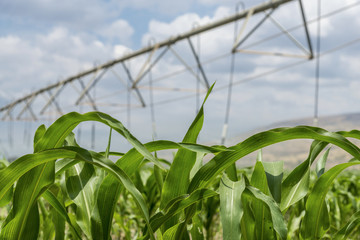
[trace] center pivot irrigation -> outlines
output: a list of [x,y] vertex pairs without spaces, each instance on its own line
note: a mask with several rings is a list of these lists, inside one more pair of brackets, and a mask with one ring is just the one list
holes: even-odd
[[[300,63],[316,58],[317,66],[319,65],[320,50],[318,45],[316,57],[314,56],[308,28],[309,23],[319,22],[321,18],[329,17],[332,13],[322,16],[320,11],[317,19],[307,21],[302,0],[274,0],[246,9],[243,3],[241,10],[237,5],[235,14],[202,26],[195,23],[190,31],[174,36],[160,42],[150,40],[148,46],[107,62],[95,66],[87,70],[30,93],[23,97],[13,101],[0,108],[1,121],[34,121],[45,120],[47,116],[54,117],[72,111],[77,111],[99,110],[110,113],[126,111],[128,128],[131,122],[131,109],[149,107],[151,120],[153,138],[157,139],[157,133],[155,111],[157,105],[183,99],[195,94],[196,102],[196,112],[199,108],[200,93],[206,92],[212,82],[217,80],[206,70],[206,65],[214,61],[230,56],[229,83],[224,85],[218,82],[216,91],[225,87],[228,89],[225,96],[225,115],[221,140],[222,145],[226,141],[231,109],[233,86],[257,77],[255,76],[246,76],[241,79],[235,78],[237,54],[242,54],[268,55],[303,59]],[[226,27],[230,23],[234,23],[234,30],[233,43],[225,54],[208,59],[203,59],[200,55],[200,47],[203,54],[207,49],[200,45],[204,37],[200,40],[201,35],[219,28]],[[251,50],[250,47],[261,42],[270,40],[281,35],[288,38],[302,54],[266,51]],[[279,8],[288,6],[290,2],[297,5],[301,24],[292,28],[285,28],[274,14]],[[162,86],[157,85],[184,71],[195,77],[196,82],[195,89],[188,89],[178,81],[175,86],[169,81]],[[250,37],[260,30],[266,22],[271,22],[279,32],[257,41],[249,41]],[[165,72],[160,76],[154,76],[164,64],[163,60],[165,55],[177,60],[185,69],[176,69],[169,73]],[[112,89],[113,93],[105,93],[94,90],[109,76],[120,81],[123,89]],[[163,99],[155,100],[156,91],[192,92],[187,96],[175,96],[171,99]],[[316,79],[314,124],[318,116],[318,81]],[[303,41],[298,40],[291,32],[299,28],[303,28]],[[72,96],[76,99],[60,98],[69,89],[74,92]],[[175,47],[180,45],[190,53],[187,57]],[[356,7],[360,2],[356,2],[342,9],[338,9],[334,14],[345,10],[349,7]],[[114,96],[127,96],[122,100],[111,101],[107,99]],[[287,67],[283,66],[277,69],[268,71],[262,74],[270,74]],[[143,62],[141,66],[135,66],[134,61]],[[147,75],[148,85],[144,83]],[[193,37],[197,37],[194,45]],[[318,28],[318,35],[320,30],[320,24]],[[316,77],[318,80],[318,69]],[[319,45],[319,38],[316,44]],[[46,99],[45,103],[42,98]]]

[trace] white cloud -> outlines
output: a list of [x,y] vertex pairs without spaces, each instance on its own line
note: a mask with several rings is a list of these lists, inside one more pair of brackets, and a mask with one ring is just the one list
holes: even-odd
[[123,7],[133,8],[139,10],[144,10],[159,14],[159,13],[163,15],[172,16],[189,10],[190,8],[196,2],[193,0],[179,1],[157,0],[150,1],[146,0],[134,0],[130,1],[117,1]]
[[[210,23],[227,16],[231,15],[230,9],[226,7],[220,7],[215,10],[213,17],[205,16],[201,17],[197,14],[191,13],[184,14],[176,18],[170,22],[163,22],[156,20],[151,20],[149,24],[149,30],[144,36],[142,40],[142,45],[148,45],[149,39],[154,38],[158,41],[161,41],[173,36],[189,31],[193,29]],[[231,27],[227,27],[215,30],[200,35],[202,52],[209,56],[219,53],[223,52],[225,45],[224,43],[230,41],[231,44],[233,37],[233,31]],[[195,46],[196,44],[197,39],[193,39]],[[211,39],[211,41],[206,41],[203,39]],[[229,44],[227,48],[231,47]]]
[[132,50],[129,48],[123,45],[115,45],[113,49],[113,57],[118,58],[130,53]]
[[148,45],[148,43],[149,39],[154,38],[158,41],[161,41],[166,39],[170,37],[171,36],[175,36],[184,32],[189,31],[193,28],[194,24],[198,24],[201,23],[200,18],[197,14],[193,13],[188,13],[190,14],[185,14],[178,17],[170,23],[163,22],[156,20],[151,20],[149,24],[149,32],[144,35],[142,42],[143,45]]
[[114,43],[120,43],[128,45],[131,45],[131,38],[134,32],[134,29],[130,26],[128,22],[122,19],[120,19],[113,22],[108,26],[106,26],[98,31],[102,36]]
[[34,0],[30,1],[22,0],[18,0],[14,1],[0,1],[0,7],[3,17],[7,16],[7,17],[15,19],[20,19],[25,22],[40,25],[61,25],[78,30],[87,27],[95,28],[102,24],[105,21],[114,16],[115,9],[110,7],[110,6],[102,1],[96,0],[80,0],[75,2],[70,0],[57,1],[51,0]]
[[74,34],[64,27],[57,27],[45,34],[38,34],[32,38],[25,38],[10,35],[4,37],[0,37],[0,63],[2,66],[0,80],[2,89],[8,89],[8,93],[18,97],[31,90],[38,89],[56,81],[64,78],[91,67],[96,63],[99,64],[112,58],[115,50],[111,45],[107,45],[89,35],[85,36]]

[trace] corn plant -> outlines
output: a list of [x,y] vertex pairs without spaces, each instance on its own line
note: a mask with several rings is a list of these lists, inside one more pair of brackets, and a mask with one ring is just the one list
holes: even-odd
[[[6,218],[2,221],[0,239],[194,239],[318,239],[323,238],[346,239],[360,237],[356,230],[360,224],[358,176],[336,178],[346,169],[360,164],[360,149],[348,139],[360,139],[360,132],[356,130],[348,132],[329,132],[321,128],[306,126],[274,129],[256,134],[232,147],[200,145],[196,143],[204,121],[204,104],[212,88],[194,120],[180,143],[163,140],[154,141],[142,144],[119,121],[104,113],[96,112],[81,114],[75,112],[64,115],[47,128],[41,124],[34,136],[34,153],[22,156],[10,164],[0,165],[0,206],[6,206]],[[307,159],[285,175],[282,162],[267,162],[262,159],[261,150],[252,169],[237,169],[235,164],[245,156],[272,144],[293,139],[313,139]],[[104,152],[96,152],[83,148],[77,144],[76,137],[72,132],[77,125],[85,121],[95,121],[107,125],[110,130],[108,145]],[[353,159],[337,165],[326,171],[327,148],[329,144],[335,145],[352,155]],[[112,130],[121,135],[134,147],[124,154],[110,151]],[[156,152],[173,149],[177,151],[172,160],[158,159]],[[202,157],[211,153],[212,159],[205,163]],[[119,159],[114,162],[109,159],[111,154]],[[316,162],[315,174],[310,168]]]

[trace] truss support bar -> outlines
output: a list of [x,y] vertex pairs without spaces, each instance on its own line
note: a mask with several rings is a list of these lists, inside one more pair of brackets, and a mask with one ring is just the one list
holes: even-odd
[[[107,62],[98,66],[82,72],[76,75],[70,77],[59,82],[53,84],[34,92],[19,99],[1,108],[0,107],[0,112],[4,111],[19,103],[24,101],[28,99],[33,95],[38,95],[48,90],[56,87],[60,84],[64,85],[75,80],[98,71],[99,69],[103,69],[108,68],[116,64],[143,54],[152,51],[156,48],[162,48],[160,47],[171,45],[179,41],[201,33],[235,21],[243,18],[247,16],[250,10],[246,10],[244,11],[218,21],[202,26],[187,32],[170,38],[166,40],[150,46],[146,47],[117,59]],[[295,0],[272,0],[265,3],[259,5],[252,8],[253,14],[255,14],[271,9],[276,8],[281,5]]]
[[302,50],[305,54],[309,55],[309,53],[307,49],[297,40],[296,39],[296,38],[291,35],[280,23],[270,16],[270,20],[287,36],[290,40],[294,42],[297,47]]
[[198,67],[205,82],[207,89],[211,88],[210,87],[209,83],[206,76],[201,63],[198,55],[195,50],[190,38],[188,38],[188,41],[191,48],[193,54],[196,60]]
[[79,105],[80,101],[82,100],[86,93],[87,95],[89,91],[101,78],[102,78],[108,69],[109,68],[105,68],[98,77],[97,75],[96,77],[96,71],[94,77],[90,80],[88,84],[84,89],[75,103],[75,105]]
[[268,55],[274,56],[287,57],[298,58],[302,58],[306,59],[309,57],[306,55],[289,54],[285,53],[271,52],[260,51],[250,50],[238,49],[240,50],[236,50],[236,52],[250,54]]
[[59,85],[54,94],[51,95],[50,98],[44,107],[41,109],[40,114],[42,115],[51,103],[53,103],[55,99],[55,96],[56,98],[64,87],[66,85]]
[[237,42],[239,43],[234,44],[234,48],[233,46],[232,51],[234,53],[238,47],[242,44],[257,30],[265,21],[274,11],[276,9],[272,9],[270,13],[266,13],[266,15],[259,21],[257,25],[252,28],[247,35],[245,35],[242,39]]
[[148,67],[150,65],[151,59],[154,54],[158,49],[159,48],[158,43],[153,50],[152,50],[147,59],[143,65],[134,81],[133,86],[132,84],[132,88],[135,88],[136,84],[141,80],[140,78],[143,74],[144,72]]
[[307,58],[312,59],[313,59],[314,55],[313,57],[313,51],[310,37],[308,29],[308,27],[303,6],[302,1],[303,0],[299,0],[299,2],[302,18],[305,31],[307,42],[309,50],[310,54],[309,52],[309,57]]
[[[52,102],[56,109],[57,109],[58,113],[58,114],[62,115],[63,114],[61,109],[59,105],[55,99],[53,99]],[[51,98],[51,96],[52,94],[50,89],[48,92],[48,93]]]
[[[233,53],[234,51],[234,50],[238,44],[239,41],[240,43],[241,36],[243,33],[246,27],[249,20],[253,14],[253,8],[249,10],[245,20],[238,34],[233,47],[232,50]],[[236,30],[237,32],[237,29]]]
[[[122,61],[122,65],[126,73],[131,84],[135,83],[134,82],[130,72],[126,65]],[[134,89],[137,94],[138,98],[141,103],[142,107],[145,107],[146,105],[144,99],[143,99],[141,94],[138,88],[137,89],[136,85]],[[130,90],[129,88],[128,90]]]
[[35,99],[35,95],[32,96],[34,97],[32,97],[28,100],[27,101],[23,109],[21,110],[16,119],[19,120],[20,120],[22,114],[27,110],[29,110],[30,114],[31,114],[34,121],[38,120],[37,119],[35,115],[31,109],[30,106],[34,99]]
[[13,120],[10,114],[11,111],[16,104],[17,103],[14,103],[10,104],[8,108],[5,110],[7,110],[2,118],[2,121],[6,119],[6,117],[10,116],[8,117],[10,118],[8,119]]
[[[128,86],[125,80],[123,80],[120,76],[115,70],[111,69],[111,70],[116,78],[117,78],[123,83],[126,88],[128,88]],[[133,93],[137,98],[142,99],[143,99],[139,91],[140,86],[136,86],[135,89],[135,93]],[[143,104],[140,106],[145,107]],[[137,88],[137,92],[136,90]]]
[[[85,93],[91,103],[94,110],[96,111],[98,110],[96,106],[95,102],[92,98],[88,91],[85,92]],[[81,79],[78,79],[82,88],[84,89],[82,90],[85,90],[85,86]]]
[[163,57],[165,53],[169,50],[170,46],[167,46],[160,54],[149,66],[145,71],[143,71],[141,75],[139,73],[139,75],[135,81],[134,82],[132,86],[132,88],[135,88],[137,83],[154,67],[159,60]]
[[199,80],[198,77],[198,76],[194,71],[192,67],[188,65],[184,59],[171,47],[169,47],[172,52],[177,59],[185,66],[187,70]]

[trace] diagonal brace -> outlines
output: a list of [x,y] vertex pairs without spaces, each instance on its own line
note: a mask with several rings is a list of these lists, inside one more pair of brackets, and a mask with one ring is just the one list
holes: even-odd
[[160,45],[156,44],[153,49],[149,55],[147,59],[140,70],[137,76],[133,82],[132,88],[134,88],[136,85],[141,79],[140,77],[144,75],[143,74],[150,62],[152,57],[157,50],[158,50],[159,46]]
[[[54,94],[50,95],[50,98],[44,107],[41,109],[40,114],[43,114],[50,104],[53,103],[56,105],[58,104],[55,103],[55,99],[59,94],[64,87],[66,85],[61,85],[61,86],[59,85]],[[57,106],[58,110],[60,110],[59,106]],[[49,90],[48,93],[50,93]],[[59,111],[60,113],[62,112],[60,111]]]
[[[133,86],[134,86],[134,81],[131,74],[129,70],[124,63],[123,61],[122,64],[122,65],[128,77],[128,79]],[[144,100],[138,88],[137,89],[136,85],[134,89],[138,97],[138,98],[142,105],[142,107],[145,107],[146,105]],[[128,89],[129,92],[132,89]]]
[[273,9],[269,12],[271,13],[266,13],[264,17],[257,23],[257,25],[252,28],[247,35],[245,35],[240,41],[239,35],[238,37],[234,44],[233,49],[232,47],[232,52],[234,53],[238,47],[244,43],[253,33],[257,30],[274,11],[276,9]]
[[193,45],[190,39],[191,38],[187,38],[189,44],[192,52],[195,58],[199,69],[206,85],[207,89],[211,88],[210,87],[209,83],[206,76],[201,63],[198,55],[195,50]]
[[141,74],[139,72],[139,74],[134,82],[132,86],[132,88],[135,88],[137,83],[150,71],[163,56],[168,50],[169,50],[170,46],[167,46],[157,57],[149,66],[146,70],[143,70]]
[[[96,71],[94,77],[91,79],[86,87],[83,87],[83,92],[81,93],[79,97],[75,103],[75,105],[79,105],[80,102],[85,95],[89,95],[88,93],[91,88],[94,87],[97,82],[101,79],[108,69],[109,68],[105,68],[101,73],[100,75],[96,77]],[[83,82],[82,85],[83,86]]]
[[252,16],[254,12],[254,8],[251,8],[248,12],[245,20],[238,34],[233,47],[232,50],[233,53],[234,51],[237,47],[239,42],[240,42],[241,36],[243,33],[251,16]]
[[21,110],[16,119],[18,120],[20,119],[22,114],[27,110],[29,111],[34,121],[38,120],[37,119],[34,113],[31,108],[31,105],[33,101],[34,100],[36,95],[33,95],[32,97],[28,99],[23,109]]
[[313,59],[314,55],[313,57],[313,52],[312,45],[309,33],[308,26],[305,15],[304,10],[302,3],[302,0],[299,0],[300,9],[302,18],[305,31],[307,42],[310,54],[309,52],[309,59]]
[[[85,91],[85,94],[88,98],[89,99],[94,110],[96,111],[98,110],[96,106],[95,102],[92,98],[88,91]],[[85,90],[85,86],[82,80],[79,78],[78,80],[82,88]],[[75,104],[77,105],[80,103]]]

